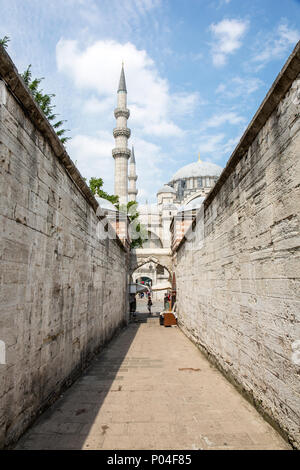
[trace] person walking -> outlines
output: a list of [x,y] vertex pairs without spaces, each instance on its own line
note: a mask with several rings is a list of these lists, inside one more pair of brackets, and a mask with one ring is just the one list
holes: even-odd
[[168,306],[168,295],[166,292],[164,295],[164,310],[167,310]]
[[149,313],[150,316],[151,314],[152,301],[150,295],[148,298],[147,306]]
[[129,299],[130,307],[130,313],[134,318],[136,315],[136,298],[135,294],[130,294],[130,301]]

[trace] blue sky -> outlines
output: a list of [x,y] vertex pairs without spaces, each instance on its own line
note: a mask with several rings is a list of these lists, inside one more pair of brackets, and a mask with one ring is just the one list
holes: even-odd
[[196,160],[199,150],[202,159],[224,166],[257,109],[300,37],[300,2],[296,0],[183,0],[43,0],[0,0],[0,38],[7,34],[11,39],[8,50],[20,73],[31,63],[34,76],[45,77],[43,84],[44,91],[56,94],[55,102],[61,117],[67,120],[66,126],[72,139],[67,145],[67,150],[84,177],[103,177],[106,191],[113,192],[113,160],[111,153],[114,143],[112,132],[115,122],[113,114],[121,65],[124,59],[128,93],[128,104],[131,114],[128,124],[132,131],[129,146],[134,145],[137,163],[139,202],[154,201],[157,191],[163,183],[168,182],[177,169]]

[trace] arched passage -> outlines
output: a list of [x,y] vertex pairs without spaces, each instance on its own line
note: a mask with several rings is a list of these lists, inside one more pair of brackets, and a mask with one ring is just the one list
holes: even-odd
[[170,280],[171,281],[172,276],[172,272],[169,267],[163,264],[161,264],[157,258],[156,258],[151,257],[140,260],[140,261],[134,269],[132,274],[137,271],[144,266],[149,264],[150,265],[155,265],[156,268],[158,268],[158,271],[161,271],[161,268],[165,269],[168,271]]
[[155,257],[151,252],[151,250],[142,249],[138,249],[131,253],[130,260],[130,275],[137,269],[146,264],[150,262],[156,265],[160,265],[166,268],[171,276],[172,272],[173,272],[172,267],[172,261],[170,253],[166,250],[159,250],[163,253],[155,253]]
[[[156,259],[148,258],[141,261],[140,262],[131,274],[133,283],[137,282],[139,283],[143,280],[147,278],[151,280],[151,287],[162,287],[169,285],[171,290],[172,280],[172,273],[168,267],[162,264]],[[155,290],[152,292],[153,300],[163,302],[164,295],[168,290],[161,290],[157,291]]]

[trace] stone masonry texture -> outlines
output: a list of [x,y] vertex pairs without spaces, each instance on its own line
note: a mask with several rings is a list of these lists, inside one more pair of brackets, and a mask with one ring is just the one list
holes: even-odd
[[[179,247],[176,258],[176,274],[179,323],[184,332],[217,364],[228,377],[253,400],[259,409],[284,431],[293,445],[300,449],[300,363],[293,359],[293,348],[300,339],[300,245],[299,228],[300,206],[300,163],[299,100],[296,93],[300,83],[300,75],[296,76],[279,103],[265,121],[248,146],[240,145],[237,150],[242,152],[242,156],[226,168],[223,177],[208,197],[193,229]],[[258,121],[264,119],[263,113],[275,95],[275,86],[257,117]],[[288,66],[279,80],[284,80],[290,73]]]
[[169,328],[160,325],[157,313],[162,306],[154,303],[152,318],[147,315],[146,300],[137,302],[136,322],[132,323],[97,356],[83,376],[51,407],[45,412],[17,443],[16,450],[158,450],[267,450],[287,450],[291,447],[260,415],[184,335],[176,326]]
[[[98,219],[95,210],[97,205],[87,187],[48,124],[36,107],[16,73],[10,67],[8,56],[1,50],[0,58],[2,70],[7,64],[7,79],[17,92],[12,93],[5,82],[0,79],[0,290],[0,340],[5,342],[6,364],[0,366],[0,448],[14,442],[45,407],[54,401],[64,387],[71,383],[87,365],[91,359],[126,321],[127,301],[127,254],[119,240],[99,240],[96,235]],[[61,150],[61,158],[56,157]]]

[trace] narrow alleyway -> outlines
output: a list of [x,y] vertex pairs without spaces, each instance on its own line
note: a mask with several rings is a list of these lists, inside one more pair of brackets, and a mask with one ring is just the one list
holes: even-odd
[[[177,327],[166,328],[160,325],[155,314],[149,319],[144,312],[137,315],[138,322],[130,324],[95,360],[83,376],[48,410],[40,417],[36,423],[20,440],[15,449],[195,449],[289,449],[288,445],[258,413],[208,361]],[[145,312],[144,304],[139,310]]]

